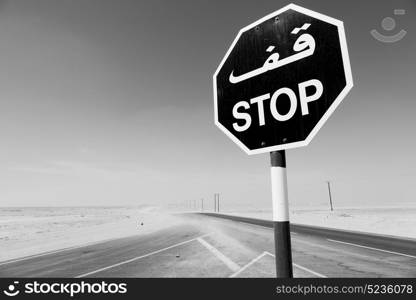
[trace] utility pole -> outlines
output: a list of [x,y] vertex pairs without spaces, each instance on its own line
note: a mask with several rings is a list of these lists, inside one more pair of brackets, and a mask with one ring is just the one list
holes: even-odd
[[202,197],[201,202],[201,211],[205,210],[204,209],[204,200]]
[[216,205],[217,203],[216,199],[217,195],[218,194],[214,193],[214,212],[218,211],[217,210],[216,206],[217,207]]
[[220,212],[220,195],[221,194],[217,193],[217,211]]
[[326,181],[327,182],[328,192],[329,194],[330,208],[332,212],[333,210],[332,195],[331,194],[330,181]]

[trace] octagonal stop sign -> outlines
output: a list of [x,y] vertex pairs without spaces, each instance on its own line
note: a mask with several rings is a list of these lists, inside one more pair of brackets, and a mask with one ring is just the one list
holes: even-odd
[[248,154],[262,153],[303,146],[307,145],[353,86],[352,78],[343,23],[335,19],[290,3],[289,5],[241,29],[213,76],[215,124]]

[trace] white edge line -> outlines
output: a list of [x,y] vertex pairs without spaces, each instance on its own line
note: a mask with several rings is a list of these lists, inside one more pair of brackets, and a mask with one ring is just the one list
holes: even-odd
[[[300,265],[293,263],[291,264],[297,268],[310,273],[318,277],[325,278],[327,278],[328,277],[324,275],[314,271],[310,269]],[[274,257],[276,256],[266,251],[265,253],[270,256]]]
[[[262,225],[250,223],[248,223],[243,221],[233,220],[232,221],[238,222],[239,224],[243,224],[248,226],[249,227],[254,227],[262,229],[273,230],[273,227],[270,227]],[[231,220],[232,219],[225,219],[227,220]]]
[[[235,221],[233,222],[238,222],[239,224],[243,224],[249,226],[255,227],[263,229],[274,230],[274,228],[272,227],[251,223],[248,223],[244,221],[228,219],[224,219],[226,220]],[[298,233],[293,231],[290,231],[290,234],[293,235],[298,235]],[[268,220],[264,219],[267,221],[271,221],[273,220]]]
[[[65,248],[58,249],[31,255],[4,261],[0,262],[0,266],[31,259],[35,258],[49,255],[76,249],[90,246],[108,242],[111,241],[119,239],[118,237],[114,237],[116,238],[112,238],[99,241],[92,242],[74,246],[72,246]],[[127,236],[125,237],[130,237],[131,236]]]
[[234,262],[229,258],[222,253],[217,249],[206,241],[201,238],[203,237],[199,237],[198,239],[197,237],[198,243],[199,242],[206,248],[211,252],[227,266],[231,271],[236,272],[241,269],[239,265]]
[[327,239],[327,241],[338,243],[345,244],[353,246],[367,249],[374,250],[387,253],[403,256],[412,258],[416,258],[416,256],[411,255],[397,252],[371,247],[357,244],[345,242],[331,239]]
[[237,276],[246,269],[259,260],[267,254],[268,253],[264,252],[252,260],[244,266],[237,271],[228,277],[233,278]]
[[170,249],[189,243],[195,241],[199,238],[209,235],[210,234],[206,234],[199,237],[184,241],[155,251],[146,254],[118,263],[102,268],[86,273],[77,276],[74,278],[80,278],[97,273],[122,265],[150,256]]
[[322,278],[326,278],[328,277],[324,275],[314,271],[307,268],[294,263],[292,263],[293,265],[294,266],[300,269],[305,271]]

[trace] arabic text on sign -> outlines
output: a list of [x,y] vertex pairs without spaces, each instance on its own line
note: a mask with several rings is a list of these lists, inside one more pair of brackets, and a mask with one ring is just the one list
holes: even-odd
[[[297,53],[281,60],[278,52],[273,53],[269,56],[261,67],[244,74],[237,76],[234,75],[234,69],[231,73],[229,77],[229,81],[234,84],[238,83],[245,80],[249,79],[264,73],[278,68],[291,63],[312,55],[314,52],[316,47],[314,38],[308,33],[304,33],[296,40],[293,46],[293,51]],[[291,34],[296,34],[302,30],[306,30],[310,27],[310,23],[306,23],[302,26],[292,30]],[[266,50],[266,52],[272,52],[276,46],[270,45]]]

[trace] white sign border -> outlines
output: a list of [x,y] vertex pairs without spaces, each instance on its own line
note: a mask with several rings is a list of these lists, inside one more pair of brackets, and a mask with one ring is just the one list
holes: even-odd
[[[229,137],[229,138],[249,155],[258,154],[300,147],[307,146],[323,125],[352,88],[353,86],[353,82],[351,69],[345,33],[343,22],[328,16],[322,14],[291,3],[288,5],[272,13],[241,29],[238,33],[215,72],[213,76],[214,108],[214,115],[215,125]],[[216,78],[223,65],[227,59],[238,40],[243,33],[263,22],[276,16],[290,9],[295,10],[296,11],[337,26],[338,30],[346,81],[346,85],[338,96],[310,133],[305,140],[281,145],[273,146],[252,150],[248,148],[239,140],[226,128],[218,121],[217,89],[216,82]]]

